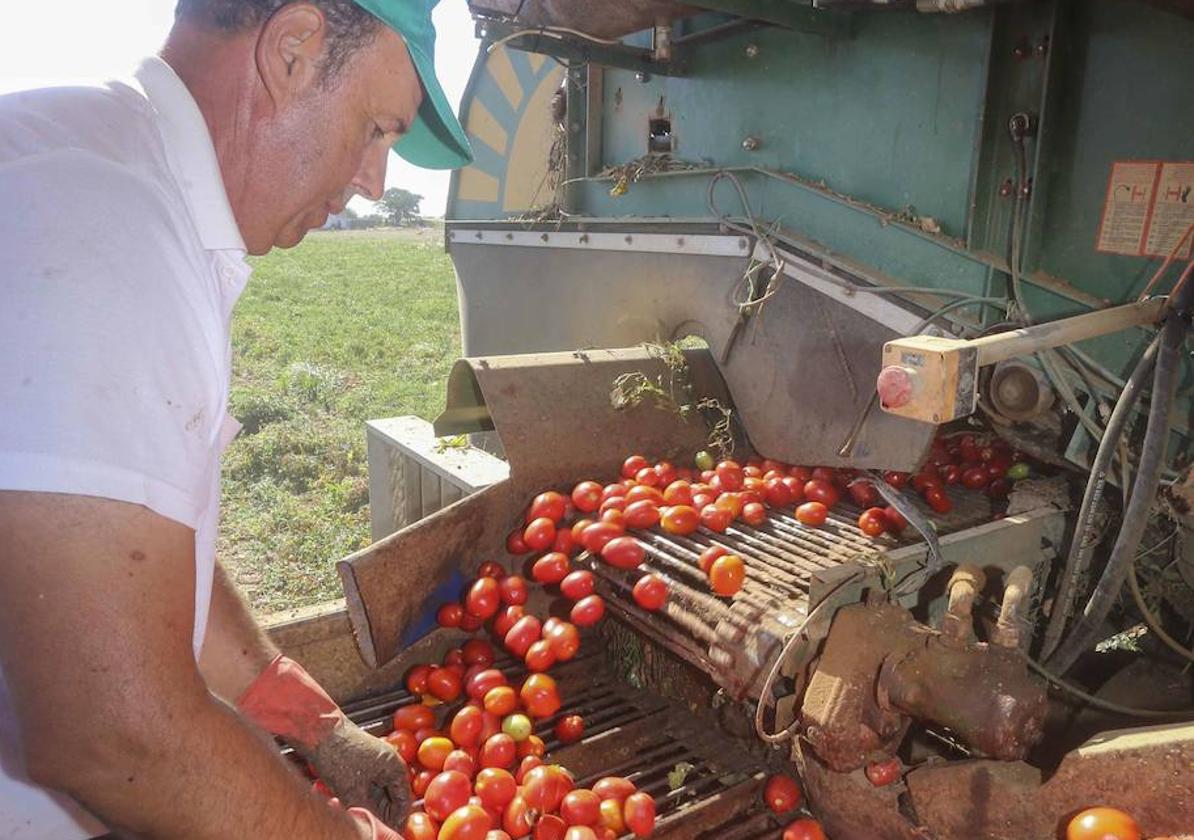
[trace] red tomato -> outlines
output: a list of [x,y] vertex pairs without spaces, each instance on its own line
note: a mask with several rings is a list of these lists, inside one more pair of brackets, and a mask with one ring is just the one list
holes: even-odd
[[528,805],[542,813],[551,813],[558,809],[565,795],[573,790],[575,784],[570,774],[561,765],[545,765],[532,770],[526,775],[522,789],[522,794]]
[[438,609],[436,617],[437,622],[440,626],[450,628],[459,627],[464,614],[464,608],[458,603],[448,603],[443,605]]
[[893,471],[884,471],[883,475],[884,481],[894,488],[901,489],[907,485],[909,478],[909,474],[905,472]]
[[962,474],[961,479],[961,483],[969,489],[982,489],[989,483],[990,479],[987,469],[983,466],[974,466],[965,470]]
[[593,785],[592,790],[603,800],[613,800],[621,803],[637,790],[636,785],[625,777],[607,776],[599,780]]
[[480,639],[472,639],[463,644],[462,651],[464,662],[469,665],[480,665],[484,668],[488,668],[493,663],[495,656],[493,647],[487,641]]
[[894,757],[881,762],[872,762],[865,767],[865,775],[873,786],[885,786],[899,779],[902,771],[902,764],[898,758]]
[[587,627],[596,624],[604,615],[605,610],[604,601],[600,596],[594,594],[581,599],[574,604],[570,612],[570,618],[572,623],[580,627]]
[[654,799],[648,794],[643,792],[636,792],[626,798],[623,808],[623,815],[626,826],[633,832],[636,837],[649,837],[654,830],[656,811]]
[[592,826],[597,824],[599,820],[601,799],[591,790],[582,789],[571,791],[565,795],[560,805],[560,815],[568,825]]
[[806,483],[813,477],[812,472],[808,467],[802,466],[792,466],[788,471],[788,475],[796,479],[802,483]]
[[589,513],[595,511],[600,505],[602,490],[602,486],[593,481],[582,481],[573,488],[571,495],[572,502],[576,509],[583,513]]
[[[438,772],[442,770],[444,762],[455,747],[448,738],[440,736],[427,737],[420,743],[417,750],[417,760],[424,768]],[[469,798],[465,795],[465,801]]]
[[559,710],[561,704],[555,680],[544,674],[531,674],[526,678],[519,692],[519,696],[528,713],[533,717],[538,718],[549,717]]
[[407,730],[396,730],[383,738],[395,749],[404,762],[409,764],[415,760],[418,746],[413,733]]
[[461,773],[471,780],[476,774],[477,769],[475,760],[471,752],[461,749],[456,749],[449,753],[445,760],[443,767],[443,771],[453,771]]
[[802,797],[800,789],[796,782],[788,776],[780,775],[774,775],[769,778],[764,789],[764,800],[768,807],[776,814],[782,814],[800,806]]
[[573,524],[570,530],[574,543],[578,544],[583,546],[582,537],[585,530],[594,523],[595,519],[583,518]]
[[685,535],[690,534],[696,530],[700,523],[699,513],[692,507],[685,505],[675,505],[665,509],[661,517],[661,525],[664,531],[677,535]]
[[557,657],[549,641],[540,639],[530,645],[524,657],[527,669],[534,672],[545,672],[555,664]]
[[480,742],[480,737],[484,722],[482,709],[475,706],[465,705],[454,716],[449,727],[449,736],[456,746],[465,748],[477,746]]
[[620,525],[608,522],[599,522],[591,525],[584,530],[580,537],[580,541],[584,548],[594,554],[599,553],[610,540],[623,536],[626,529]]
[[568,828],[562,840],[602,840],[591,826],[585,825],[573,825]]
[[989,483],[986,490],[987,495],[993,498],[1005,498],[1010,492],[1013,484],[1006,478],[996,478]]
[[609,509],[602,513],[600,519],[601,522],[615,525],[621,528],[625,531],[626,525],[625,516],[622,510],[616,509]]
[[822,503],[826,508],[832,507],[839,501],[840,496],[836,487],[829,481],[817,477],[807,482],[804,487],[804,497],[809,501]]
[[601,501],[604,501],[608,498],[614,496],[625,496],[630,488],[627,484],[619,482],[607,485],[602,488],[602,494]]
[[599,826],[606,831],[606,836],[616,838],[625,833],[626,828],[622,813],[622,804],[616,800],[609,799],[601,801],[599,809],[600,813]]
[[466,611],[461,621],[460,629],[466,632],[472,632],[478,630],[484,625],[486,619],[472,615]]
[[653,503],[657,506],[664,504],[664,499],[663,495],[656,487],[640,484],[630,488],[625,497],[628,506],[636,502],[643,501],[649,501]]
[[532,567],[531,575],[534,580],[545,585],[558,583],[566,577],[570,570],[570,562],[566,554],[558,552],[550,552],[537,559]]
[[393,718],[393,729],[401,729],[413,732],[425,728],[433,727],[435,723],[435,714],[430,707],[418,703],[410,705],[402,706],[395,711]]
[[667,584],[663,579],[653,574],[647,574],[640,578],[634,586],[632,592],[634,600],[641,608],[651,611],[660,609],[666,601],[668,592]]
[[427,787],[436,774],[434,771],[424,769],[414,774],[411,785],[413,794],[418,797],[423,797]]
[[663,493],[663,503],[667,505],[692,505],[693,497],[693,492],[692,485],[686,480],[681,479],[671,482],[667,486]]
[[702,572],[708,574],[713,563],[717,559],[730,553],[727,549],[720,545],[715,545],[708,546],[701,554],[698,560],[698,564]]
[[430,665],[422,664],[414,667],[408,671],[405,682],[407,690],[412,694],[417,695],[421,695],[427,693],[427,678],[432,670]]
[[485,840],[486,835],[493,826],[493,821],[490,815],[482,806],[467,804],[452,812],[444,822],[440,830],[437,840]]
[[788,485],[784,481],[782,477],[775,477],[765,481],[765,496],[767,504],[773,507],[785,507],[793,503],[792,493]]
[[653,487],[657,486],[660,482],[660,476],[652,467],[647,467],[637,472],[633,478],[637,484]]
[[948,513],[952,508],[952,502],[942,489],[933,487],[929,487],[924,494],[924,498],[931,508],[936,512],[942,514]]
[[516,795],[507,805],[503,815],[503,829],[515,838],[527,838],[531,833],[537,814],[531,810],[521,795]]
[[798,479],[791,476],[784,476],[781,480],[784,485],[788,490],[791,497],[790,504],[797,504],[804,501],[804,486],[806,482],[803,482]]
[[543,814],[536,822],[532,834],[532,840],[564,840],[567,829],[565,821],[559,816],[552,814]]
[[523,540],[532,551],[542,551],[548,549],[555,539],[556,529],[555,521],[546,517],[540,517],[532,520],[526,527],[523,533]]
[[509,554],[522,555],[530,552],[531,550],[526,544],[523,538],[523,529],[516,529],[508,535],[506,543],[506,548]]
[[547,518],[557,523],[564,517],[567,501],[563,495],[555,491],[547,491],[535,497],[527,512],[525,520],[527,524],[538,518]]
[[655,464],[653,468],[659,477],[660,481],[659,486],[665,487],[676,480],[678,473],[676,468],[671,462],[664,460]]
[[445,667],[432,671],[428,676],[428,693],[440,700],[447,702],[454,700],[462,693],[462,677],[451,668]]
[[567,715],[559,720],[556,725],[554,731],[555,735],[562,743],[569,744],[580,740],[584,733],[584,722],[582,717],[578,715]]
[[508,605],[524,605],[528,598],[528,591],[526,579],[518,575],[510,575],[503,578],[499,581],[500,595],[502,602]]
[[570,573],[561,581],[560,586],[561,592],[571,600],[576,601],[593,593],[595,586],[595,580],[593,574],[586,570],[578,570]]
[[536,767],[541,766],[545,763],[540,756],[528,755],[522,758],[515,774],[516,781],[521,786],[525,780],[526,774]]
[[445,655],[442,662],[443,666],[454,666],[464,664],[463,651],[459,648],[449,649]]
[[507,769],[514,765],[516,754],[516,744],[512,737],[504,733],[497,733],[488,738],[482,745],[478,757],[478,765],[483,768],[500,768]]
[[624,510],[625,527],[637,529],[648,529],[657,524],[660,518],[660,512],[658,506],[652,501],[644,499],[630,503]]
[[711,587],[715,593],[725,596],[733,595],[741,589],[745,576],[745,566],[741,558],[734,555],[725,555],[714,561],[708,575]]
[[786,827],[782,836],[782,840],[826,840],[825,835],[818,822],[810,818],[802,818],[793,822]]
[[623,478],[632,478],[641,470],[650,466],[646,458],[641,455],[632,455],[625,460],[621,468],[621,474]]
[[811,474],[811,479],[826,481],[835,484],[838,479],[838,471],[831,467],[819,466],[813,468]]
[[600,552],[603,560],[610,565],[622,569],[630,569],[637,568],[643,561],[645,557],[645,551],[635,538],[627,536],[621,536],[610,540],[602,547]]
[[495,614],[500,604],[500,591],[498,583],[495,579],[488,577],[483,577],[476,580],[470,588],[465,598],[464,605],[466,612],[478,618],[487,619]]
[[886,529],[891,533],[898,536],[907,526],[907,520],[893,506],[889,506],[884,509],[884,520]]
[[887,522],[884,509],[876,507],[871,507],[862,512],[858,520],[858,528],[866,535],[872,537],[877,537],[885,533],[887,526]]
[[1139,826],[1130,815],[1117,809],[1106,807],[1096,807],[1082,811],[1071,820],[1066,829],[1066,840],[1140,840],[1141,834]]
[[573,624],[561,621],[548,627],[545,623],[544,632],[544,638],[551,646],[554,653],[559,661],[567,661],[574,657],[578,650],[580,643],[579,632]]
[[[511,836],[506,831],[498,829],[492,829],[485,835],[484,840],[512,840]],[[497,821],[500,825],[500,820]]]
[[528,757],[536,757],[541,758],[546,755],[546,743],[537,735],[531,734],[525,739],[518,743],[517,756],[519,760]]
[[737,518],[741,513],[745,501],[740,493],[724,493],[714,502],[715,506],[728,510],[733,518]]
[[849,483],[847,490],[853,501],[856,505],[862,508],[872,507],[879,501],[879,495],[870,481],[865,479],[855,479]]
[[708,504],[701,509],[699,514],[700,524],[716,533],[724,533],[733,521],[733,515],[729,509],[712,504]]
[[498,612],[493,621],[492,628],[495,636],[499,639],[503,639],[516,622],[522,618],[526,613],[524,607],[519,605],[512,605]]
[[406,821],[403,833],[403,840],[438,840],[439,825],[427,813],[415,812],[409,815]]
[[611,496],[603,501],[600,506],[598,511],[602,519],[605,519],[607,514],[611,511],[620,511],[624,510],[627,504],[627,500],[625,496]]
[[941,488],[943,483],[939,475],[935,473],[927,471],[922,471],[913,476],[911,483],[914,490],[922,493],[930,486]]
[[726,460],[717,464],[715,472],[723,491],[732,492],[742,489],[744,476],[742,468],[736,461]]
[[494,687],[487,691],[483,699],[484,710],[498,716],[504,716],[514,712],[518,705],[517,695],[512,687],[503,685]]
[[962,473],[960,466],[953,464],[947,464],[939,467],[938,472],[940,479],[944,485],[951,485],[959,483]]
[[558,552],[570,556],[575,550],[576,546],[576,542],[571,528],[558,528],[555,539],[552,544],[551,549],[554,552]]
[[766,509],[763,504],[756,502],[749,502],[743,506],[742,513],[742,520],[749,525],[754,526],[760,525],[766,520],[767,516]]
[[826,505],[817,501],[810,501],[800,505],[795,511],[796,519],[802,524],[812,527],[817,527],[824,524],[828,516],[828,509]]
[[485,561],[478,569],[476,577],[491,577],[497,580],[501,580],[506,574],[506,569],[500,564],[494,561]]
[[541,638],[542,626],[540,620],[532,615],[525,615],[509,630],[504,638],[505,647],[518,658],[524,658],[531,645]]
[[486,808],[503,808],[513,799],[517,792],[517,783],[513,775],[505,769],[490,766],[479,771],[473,784],[474,791]]

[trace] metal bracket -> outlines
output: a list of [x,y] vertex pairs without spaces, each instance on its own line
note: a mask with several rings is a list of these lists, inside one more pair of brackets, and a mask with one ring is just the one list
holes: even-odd
[[560,37],[549,37],[525,26],[499,21],[483,19],[476,23],[477,38],[491,42],[509,38],[503,42],[506,47],[555,57],[568,62],[589,63],[624,69],[636,72],[666,76],[684,76],[687,70],[681,57],[673,57],[670,61],[660,62],[653,59],[652,50],[616,45],[597,44],[566,36]]

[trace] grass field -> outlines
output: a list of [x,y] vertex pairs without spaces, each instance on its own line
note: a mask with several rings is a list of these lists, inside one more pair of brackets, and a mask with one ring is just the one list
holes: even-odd
[[430,419],[442,408],[444,383],[460,346],[454,275],[438,230],[314,232],[298,247],[254,260],[254,275],[235,310],[232,327],[234,356],[231,411],[245,426],[224,456],[220,554],[259,613],[304,606],[337,596],[341,589],[332,564],[339,558],[369,543],[369,524],[364,420],[412,413]]

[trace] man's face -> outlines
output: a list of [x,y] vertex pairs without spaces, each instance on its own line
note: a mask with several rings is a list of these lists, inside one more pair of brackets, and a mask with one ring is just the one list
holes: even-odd
[[404,41],[396,32],[383,26],[375,39],[352,54],[330,83],[313,81],[276,106],[252,131],[252,170],[246,173],[250,188],[243,195],[237,215],[250,254],[263,254],[273,247],[293,247],[311,230],[322,226],[329,215],[341,212],[354,193],[377,201],[383,191],[388,150],[414,121],[423,93]]

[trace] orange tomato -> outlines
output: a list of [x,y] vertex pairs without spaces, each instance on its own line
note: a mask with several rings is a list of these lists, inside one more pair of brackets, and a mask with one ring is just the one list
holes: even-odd
[[712,588],[715,593],[726,596],[733,595],[741,589],[745,576],[745,566],[742,560],[735,555],[725,555],[714,561],[709,572],[709,580]]
[[1140,840],[1142,835],[1139,826],[1131,816],[1123,811],[1108,807],[1096,807],[1082,811],[1071,820],[1066,829],[1066,840]]

